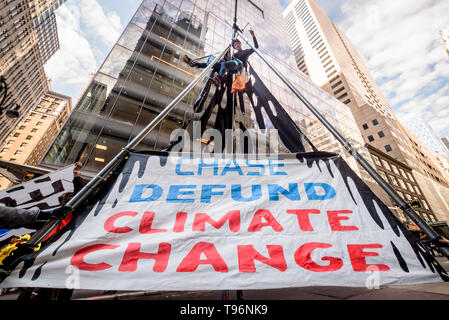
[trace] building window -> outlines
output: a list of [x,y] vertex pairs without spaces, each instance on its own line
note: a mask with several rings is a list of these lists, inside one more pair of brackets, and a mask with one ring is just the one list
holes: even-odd
[[30,135],[26,137],[26,140],[31,140],[32,138],[32,136]]
[[374,119],[372,122],[374,126],[377,126],[379,123],[377,119]]
[[392,176],[390,176],[390,178],[394,186],[398,187],[399,186],[397,181],[396,177]]
[[20,135],[20,133],[16,133],[12,136],[15,137],[19,137]]
[[398,175],[399,175],[399,171],[396,165],[392,165],[393,172],[397,174]]
[[338,82],[331,87],[333,89],[334,89],[343,83],[341,82],[343,81],[340,81]]
[[336,98],[340,100],[343,98],[347,97],[348,95],[348,93],[345,93],[339,97]]
[[367,124],[363,124],[363,126],[362,126],[364,130],[367,130],[369,128]]
[[381,138],[385,137],[385,135],[383,131],[379,131],[381,132],[378,132],[379,137]]
[[387,176],[385,172],[381,170],[379,170],[379,173],[384,180],[387,181],[388,181]]
[[375,155],[372,155],[372,159],[373,158],[376,165],[381,166],[381,163],[379,157]]
[[385,168],[390,171],[391,171],[391,168],[388,162],[382,159],[383,160],[381,160],[384,167]]
[[402,169],[400,169],[401,174],[406,180],[407,178],[407,176],[404,170]]
[[338,72],[336,70],[326,76],[328,77],[329,78]]
[[407,190],[407,188],[403,180],[399,178],[398,179],[399,183],[402,188],[406,190]]
[[373,142],[375,140],[373,136],[371,135],[367,137],[369,141],[369,142]]
[[391,152],[392,151],[392,147],[389,145],[387,145],[386,144],[385,149],[387,152]]
[[337,95],[338,94],[344,90],[345,90],[345,87],[342,87],[340,88],[334,92],[334,95]]
[[333,78],[328,82],[332,83],[338,79],[340,78],[337,74],[337,76]]
[[422,195],[418,186],[415,185],[414,188],[415,188],[415,192],[419,195]]

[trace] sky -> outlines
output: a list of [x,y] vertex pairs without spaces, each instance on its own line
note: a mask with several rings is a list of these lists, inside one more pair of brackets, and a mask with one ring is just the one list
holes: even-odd
[[75,104],[94,73],[98,70],[129,21],[140,5],[141,0],[70,0],[56,10],[56,15],[60,49],[45,65],[46,74],[51,80],[53,90],[72,97],[72,103]]
[[[316,0],[317,4],[324,9],[334,23],[342,30],[355,46],[401,122],[420,118],[427,122],[438,137],[449,137],[449,57],[444,48],[439,31],[444,26],[449,26],[449,1],[443,0]],[[286,7],[290,0],[280,0],[282,6]]]
[[[401,122],[418,117],[428,122],[438,137],[449,136],[449,57],[444,49],[439,32],[444,25],[449,25],[449,0],[316,0],[334,22],[351,40],[359,52]],[[51,79],[53,90],[71,96],[75,104],[92,76],[97,71],[130,20],[140,4],[142,0],[70,0],[56,11],[60,49],[45,66],[47,74]],[[284,8],[291,0],[279,0]]]

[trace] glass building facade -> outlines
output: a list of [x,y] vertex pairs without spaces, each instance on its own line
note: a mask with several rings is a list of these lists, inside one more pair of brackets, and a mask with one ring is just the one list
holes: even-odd
[[[96,172],[102,168],[203,70],[189,67],[183,60],[184,55],[197,58],[220,52],[231,42],[234,10],[234,0],[144,0],[130,22],[76,105],[72,114],[42,161],[40,165],[56,168],[80,161],[88,172]],[[261,51],[303,94],[314,106],[356,146],[360,146],[361,153],[368,154],[364,147],[363,139],[348,107],[337,100],[313,83],[310,78],[297,69],[282,18],[282,12],[279,1],[239,0],[238,25],[242,28],[249,24],[255,32]],[[341,148],[335,140],[257,55],[253,54],[248,60],[265,84],[299,127],[323,151],[340,152]],[[169,144],[172,132],[194,117],[192,106],[198,97],[205,80],[191,92],[177,106],[139,146],[139,150],[161,150]],[[256,120],[248,99],[245,99],[246,116],[255,124],[250,129],[257,132]]]

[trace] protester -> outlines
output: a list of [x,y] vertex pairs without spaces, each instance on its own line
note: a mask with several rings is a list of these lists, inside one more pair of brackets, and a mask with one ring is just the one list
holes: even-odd
[[[218,63],[213,66],[213,74],[218,73],[219,74],[210,79],[219,89],[220,89],[222,80],[226,73],[232,74],[236,74],[242,72],[245,67],[246,69],[248,58],[255,52],[253,49],[249,49],[243,50],[241,41],[237,39],[233,39],[232,44],[233,48],[237,51],[234,55],[233,59],[229,59],[228,52],[224,58]],[[201,68],[205,68],[209,65],[209,61],[206,63],[200,63],[197,61],[192,59],[186,55],[183,60],[192,67]],[[251,28],[249,31],[253,39],[255,48],[259,48],[259,46],[254,32]]]
[[72,183],[73,181],[74,190],[73,192],[69,192],[65,193],[58,198],[59,202],[61,206],[65,206],[73,197],[73,196],[81,190],[87,183],[86,181],[82,179],[80,175],[80,171],[83,166],[81,162],[76,162],[75,165],[73,173],[74,179],[73,177]]
[[[59,230],[74,218],[71,214],[67,216],[72,209],[65,205],[70,201],[77,192],[79,192],[86,183],[80,176],[80,170],[82,167],[82,163],[76,162],[73,173],[73,181],[74,191],[65,193],[58,198],[61,207],[54,210],[48,211],[42,211],[37,208],[27,209],[29,210],[4,207],[0,207],[0,228],[13,229],[23,227],[31,229],[39,229],[45,222],[56,218],[62,221],[57,230]],[[37,301],[54,300],[65,301],[70,300],[73,293],[72,289],[29,288],[19,288],[20,293],[18,299],[20,301],[39,300]],[[19,237],[12,237],[7,245],[0,249],[0,263],[14,253],[18,244],[26,243],[30,238],[29,234]]]
[[449,246],[449,240],[444,237],[440,238],[442,239],[439,239],[440,244],[442,244],[444,246]]
[[439,247],[448,247],[449,245],[449,240],[442,236],[438,239],[438,244],[433,243],[429,240],[427,235],[425,233],[421,233],[420,236],[420,241],[423,246],[435,256],[439,253],[440,253]]
[[[216,85],[219,87],[223,78],[226,73],[235,74],[243,71],[243,69],[247,67],[247,62],[250,56],[255,52],[254,49],[249,49],[243,50],[241,41],[237,39],[233,39],[232,44],[233,48],[237,51],[234,55],[233,59],[222,63],[221,64],[220,70],[218,74],[213,80]],[[254,31],[251,28],[249,31],[253,39],[255,48],[258,49],[259,47]]]
[[[209,80],[211,83],[215,83],[213,75],[220,72],[223,63],[226,63],[229,59],[230,61],[230,54],[229,50],[228,50],[222,59],[212,67],[211,78],[210,76]],[[184,57],[184,61],[192,67],[199,68],[207,68],[214,59],[214,57],[213,56],[209,56],[207,62],[201,63],[196,60],[192,60],[191,58],[186,55]]]
[[22,227],[32,229],[36,229],[46,222],[51,219],[59,219],[65,215],[68,212],[66,208],[59,208],[55,210],[45,211],[41,211],[39,208],[23,209],[7,207],[0,205],[0,229],[17,229]]

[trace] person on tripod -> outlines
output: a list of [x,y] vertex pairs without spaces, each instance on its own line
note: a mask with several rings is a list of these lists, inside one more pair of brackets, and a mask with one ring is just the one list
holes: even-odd
[[[241,41],[236,38],[232,40],[232,45],[236,52],[233,58],[229,60],[229,52],[227,52],[224,58],[220,60],[220,62],[213,66],[213,73],[219,73],[214,77],[210,80],[220,89],[222,81],[226,73],[232,74],[236,74],[242,72],[244,68],[246,68],[249,57],[255,52],[253,49],[249,49],[243,50]],[[206,68],[210,63],[210,57],[208,63],[200,63],[197,61],[192,59],[186,55],[184,57],[184,61],[192,67],[201,68]],[[259,48],[259,46],[254,32],[251,28],[249,31],[253,39],[255,48]]]
[[[232,46],[236,51],[232,60],[221,63],[221,66],[217,76],[212,79],[218,88],[221,84],[223,78],[226,73],[235,74],[242,72],[247,66],[247,62],[250,56],[255,52],[253,49],[249,49],[243,50],[241,41],[236,38],[232,40]],[[253,39],[255,48],[258,49],[259,47],[254,31],[251,28],[249,31]]]

